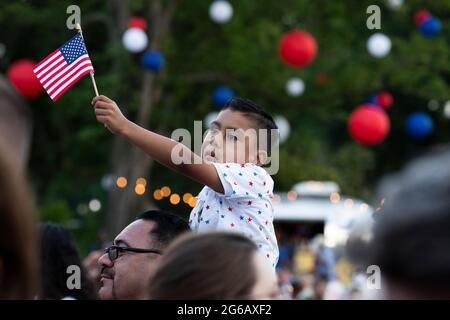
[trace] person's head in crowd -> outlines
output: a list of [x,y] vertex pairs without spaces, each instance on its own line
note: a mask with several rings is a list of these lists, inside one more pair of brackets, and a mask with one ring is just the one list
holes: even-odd
[[385,198],[384,205],[382,209],[374,214],[374,225],[372,237],[368,249],[364,251],[369,253],[365,261],[367,265],[375,265],[380,268],[381,280],[382,298],[391,299],[413,299],[450,298],[450,147],[416,160],[407,166],[402,172],[387,178],[380,184],[377,198]]
[[54,300],[68,298],[84,300],[95,299],[96,295],[93,284],[88,279],[80,258],[78,249],[72,234],[67,229],[60,225],[52,223],[43,223],[40,227],[41,257],[41,271],[42,287],[39,295],[39,299],[49,299]]
[[296,278],[295,277],[292,281],[292,289],[291,298],[292,300],[296,300],[299,299],[300,294],[303,289],[303,288],[302,284],[300,280]]
[[5,145],[3,141],[0,141],[0,299],[33,299],[36,295],[39,286],[38,265],[38,249],[35,222],[35,212],[34,201],[23,173],[14,161],[10,148]]
[[162,254],[171,241],[181,234],[190,230],[188,224],[182,219],[176,215],[164,211],[150,210],[139,215],[137,219],[129,225],[117,235],[112,246],[108,248],[98,261],[101,267],[101,287],[99,291],[100,298],[105,300],[114,299],[148,299],[148,288]]
[[259,252],[256,245],[252,241],[240,234],[232,233],[216,232],[218,233],[204,233],[182,236],[171,244],[162,258],[150,287],[150,298],[167,300],[180,299],[273,299],[279,297],[279,292],[276,275],[267,260]]
[[325,276],[319,276],[321,277],[316,277],[314,284],[314,300],[322,300],[327,287],[328,282],[328,278]]

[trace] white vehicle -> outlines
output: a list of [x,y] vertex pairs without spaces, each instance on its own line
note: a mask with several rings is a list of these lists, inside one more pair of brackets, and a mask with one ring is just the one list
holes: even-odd
[[327,182],[310,181],[297,183],[290,192],[275,193],[274,198],[274,224],[277,231],[284,236],[301,236],[307,238],[311,238],[318,234],[323,234],[325,245],[332,248],[344,245],[349,236],[351,230],[358,228],[358,223],[366,226],[371,224],[373,210],[368,204],[361,200],[341,195],[339,186],[334,182]]

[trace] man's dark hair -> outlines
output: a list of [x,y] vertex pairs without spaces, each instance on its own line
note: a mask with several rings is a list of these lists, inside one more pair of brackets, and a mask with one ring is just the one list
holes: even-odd
[[235,111],[242,112],[244,115],[253,120],[257,128],[255,129],[264,129],[268,130],[267,139],[267,150],[269,156],[271,152],[271,148],[278,140],[278,134],[274,137],[271,136],[271,130],[277,130],[278,128],[272,116],[261,107],[252,101],[247,99],[236,97],[228,100],[222,109],[223,110],[229,109]]
[[152,221],[156,223],[156,227],[152,229],[150,235],[152,239],[159,243],[161,247],[165,247],[174,239],[179,235],[190,230],[189,225],[182,219],[178,216],[174,214],[161,210],[149,210],[137,216],[136,220],[141,220]]

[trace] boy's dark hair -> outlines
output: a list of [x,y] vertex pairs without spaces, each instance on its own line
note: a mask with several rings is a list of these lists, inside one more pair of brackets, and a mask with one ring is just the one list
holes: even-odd
[[222,110],[230,109],[231,110],[241,112],[246,116],[252,119],[255,123],[258,129],[264,129],[268,130],[267,139],[267,152],[269,156],[271,153],[271,148],[278,140],[278,134],[274,137],[271,136],[272,129],[279,130],[272,116],[262,108],[252,101],[247,99],[237,97],[231,99],[227,101]]
[[174,239],[179,235],[188,231],[190,231],[189,225],[182,219],[178,216],[174,214],[165,211],[159,210],[149,210],[137,216],[136,220],[141,220],[152,221],[156,223],[156,227],[151,230],[150,236],[163,247],[165,247]]

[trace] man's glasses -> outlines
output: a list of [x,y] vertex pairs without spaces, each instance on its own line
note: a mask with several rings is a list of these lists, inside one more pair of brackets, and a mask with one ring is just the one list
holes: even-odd
[[161,255],[162,254],[161,250],[155,249],[143,249],[141,248],[123,247],[115,245],[113,245],[105,249],[105,253],[107,253],[110,260],[114,261],[118,258],[120,253],[125,251],[129,252],[140,253],[152,253]]

